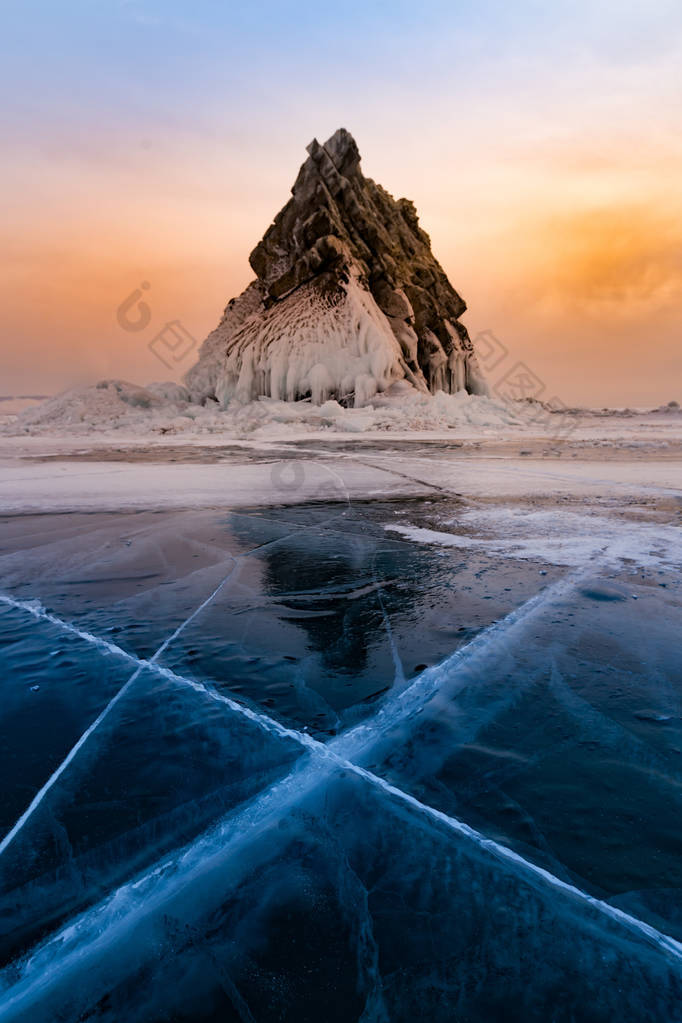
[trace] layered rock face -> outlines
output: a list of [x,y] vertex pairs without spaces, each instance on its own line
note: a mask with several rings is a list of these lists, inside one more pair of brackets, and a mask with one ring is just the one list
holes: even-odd
[[257,279],[228,304],[221,321],[202,346],[198,363],[184,378],[195,401],[215,397],[225,406],[234,400],[245,402],[262,395],[290,401],[308,397],[319,403],[332,398],[349,405],[361,405],[402,378],[420,391],[487,393],[467,330],[458,320],[467,307],[432,254],[428,235],[420,228],[414,205],[407,199],[394,200],[381,186],[362,175],[357,145],[346,129],[340,129],[322,146],[314,139],[292,189],[292,195],[249,258]]

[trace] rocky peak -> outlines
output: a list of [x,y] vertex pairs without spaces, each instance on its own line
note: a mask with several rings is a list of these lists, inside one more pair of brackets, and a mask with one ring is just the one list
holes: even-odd
[[[309,315],[312,301],[323,318],[335,307],[338,319],[351,290],[371,320],[374,345],[381,331],[393,353],[386,367],[381,359],[380,373],[368,366],[380,391],[402,376],[420,390],[484,390],[466,329],[458,320],[467,307],[432,254],[429,236],[419,225],[415,204],[406,199],[395,200],[384,188],[362,174],[359,150],[350,132],[341,127],[323,144],[313,139],[292,189],[292,195],[249,257],[261,303],[261,327],[266,327],[267,342],[256,360],[258,370],[248,384],[266,394],[283,394],[279,384],[272,389],[272,345],[281,355],[294,319],[300,325],[304,317],[312,348],[295,388],[284,387],[287,396],[302,397],[315,391],[309,380],[309,360],[317,357],[317,378],[331,381],[320,393],[346,398],[337,392],[350,385],[352,394],[358,391],[336,365],[340,340],[334,333],[334,371],[330,371],[324,351],[320,351],[321,331],[316,336]],[[245,352],[242,326],[232,314],[226,352],[241,353],[232,363],[231,376],[242,374]],[[350,333],[358,331],[362,316],[349,324]],[[215,332],[208,340],[212,352],[216,343]],[[357,340],[348,339],[350,349],[357,349]],[[244,329],[250,338],[254,323]]]

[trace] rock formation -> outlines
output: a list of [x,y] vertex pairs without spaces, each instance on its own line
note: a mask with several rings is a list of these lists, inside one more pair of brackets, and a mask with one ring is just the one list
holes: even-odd
[[292,196],[251,254],[250,263],[257,277],[240,296],[230,301],[219,324],[203,343],[198,363],[187,374],[186,383],[194,401],[214,397],[225,406],[234,400],[245,402],[262,395],[291,401],[310,396],[317,403],[333,398],[345,404],[361,405],[400,379],[423,391],[487,393],[468,332],[458,319],[467,308],[431,252],[430,239],[420,227],[413,203],[405,199],[394,200],[380,185],[362,175],[357,145],[346,129],[340,129],[322,146],[314,139],[292,189]]

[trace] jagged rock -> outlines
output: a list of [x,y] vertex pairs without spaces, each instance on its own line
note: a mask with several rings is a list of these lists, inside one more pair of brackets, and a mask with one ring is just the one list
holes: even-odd
[[309,396],[318,404],[330,398],[359,405],[401,378],[423,391],[487,393],[468,332],[458,319],[467,308],[431,252],[429,236],[420,228],[414,204],[406,199],[395,200],[379,185],[362,175],[357,145],[346,129],[339,129],[323,146],[313,139],[292,190],[292,196],[251,254],[250,263],[258,279],[228,304],[220,323],[202,345],[198,362],[184,378],[194,401],[215,397],[224,405],[265,395],[290,401]]

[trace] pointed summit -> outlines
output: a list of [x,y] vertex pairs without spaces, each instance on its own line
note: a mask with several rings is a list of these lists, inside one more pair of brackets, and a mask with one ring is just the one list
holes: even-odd
[[361,174],[359,150],[350,132],[341,127],[323,145],[314,138],[292,189],[292,195],[251,254],[250,263],[257,279],[227,305],[222,321],[203,344],[198,364],[187,374],[186,382],[196,400],[214,396],[224,404],[234,400],[247,401],[262,395],[291,401],[310,396],[316,403],[333,398],[348,404],[361,404],[402,378],[421,391],[485,393],[486,389],[468,333],[458,319],[467,308],[431,252],[430,239],[420,227],[414,204],[405,199],[394,200],[382,187]]

